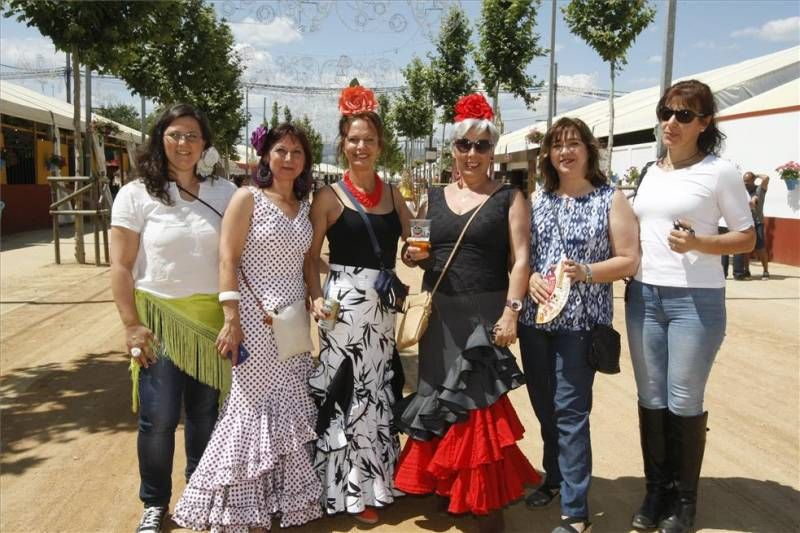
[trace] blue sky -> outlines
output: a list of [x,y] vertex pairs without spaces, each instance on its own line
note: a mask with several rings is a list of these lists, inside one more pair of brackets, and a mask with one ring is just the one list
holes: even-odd
[[[437,32],[442,9],[453,3],[463,6],[473,24],[473,40],[478,40],[476,27],[482,3],[472,0],[309,1],[224,0],[213,3],[219,15],[231,21],[238,48],[248,64],[244,79],[262,83],[298,86],[341,86],[356,75],[366,85],[396,86],[403,83],[399,71],[415,55],[423,57],[434,49],[431,39]],[[796,0],[678,0],[674,66],[674,77],[698,73],[800,44],[800,3]],[[586,89],[609,89],[608,67],[583,41],[569,33],[559,9],[568,2],[558,1],[556,44],[559,85]],[[21,69],[62,67],[65,57],[34,29],[3,18],[0,22],[0,61],[3,74]],[[650,0],[658,11],[654,23],[641,34],[628,54],[628,64],[617,79],[617,90],[630,91],[659,84],[667,1]],[[307,114],[329,140],[335,135],[336,97],[303,95],[252,89],[249,100],[253,126],[260,120],[264,101],[289,105],[295,116]],[[532,111],[510,97],[500,99],[507,132],[525,126],[538,117],[546,116],[546,105],[540,101]],[[123,82],[98,79],[93,87],[96,105],[119,102],[139,103],[126,92]],[[58,98],[65,97],[62,79],[44,78],[16,82]],[[539,8],[536,30],[542,47],[548,47],[551,3],[545,0]],[[558,108],[560,112],[593,101],[565,94],[559,96]],[[540,80],[547,80],[548,57],[536,58],[528,70]]]

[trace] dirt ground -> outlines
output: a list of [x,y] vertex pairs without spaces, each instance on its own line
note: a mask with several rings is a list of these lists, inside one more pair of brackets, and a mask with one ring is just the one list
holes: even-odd
[[[134,531],[140,514],[136,452],[136,419],[130,410],[130,389],[122,331],[110,294],[108,268],[74,264],[71,240],[63,239],[62,256],[66,264],[55,266],[49,232],[34,232],[3,238],[0,260],[0,378],[1,411],[0,530],[4,532],[52,532]],[[728,281],[728,333],[712,373],[706,397],[710,430],[702,475],[697,526],[702,531],[800,532],[800,269],[772,264],[772,280]],[[642,498],[643,482],[637,429],[635,384],[626,347],[620,375],[596,378],[592,419],[594,474],[589,498],[595,532],[628,532],[630,517]],[[314,532],[371,530],[377,532],[474,531],[473,519],[437,515],[432,498],[404,497],[382,513],[382,523],[368,528],[342,516],[318,521],[293,531]],[[557,505],[534,512],[518,502],[505,512],[508,532],[550,532],[559,519]],[[511,398],[528,432],[520,446],[535,465],[541,467],[541,446],[538,426],[523,387],[513,392]],[[178,429],[174,474],[173,505],[184,486],[182,430]],[[409,383],[416,382],[414,353],[403,354]],[[622,300],[615,298],[616,327],[624,332]],[[419,287],[419,273],[405,270],[400,276]],[[753,263],[751,270],[759,277],[762,269]],[[93,261],[91,242],[87,246],[88,261]]]

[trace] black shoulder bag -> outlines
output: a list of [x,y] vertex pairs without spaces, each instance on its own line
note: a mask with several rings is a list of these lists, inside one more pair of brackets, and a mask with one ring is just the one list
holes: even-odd
[[[611,325],[601,324],[590,316],[594,323],[590,331],[591,345],[587,357],[589,366],[599,372],[607,374],[616,374],[620,372],[619,364],[621,351],[621,340],[620,335]],[[565,256],[567,250],[559,219],[552,207],[550,213],[554,216],[559,237]],[[588,315],[588,294],[580,289],[580,283],[577,287],[580,293],[581,302]]]

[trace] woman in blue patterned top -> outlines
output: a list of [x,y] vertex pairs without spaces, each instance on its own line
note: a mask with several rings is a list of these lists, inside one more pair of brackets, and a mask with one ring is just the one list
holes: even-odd
[[[543,507],[561,493],[561,524],[552,532],[567,533],[589,531],[587,498],[591,474],[591,449],[589,427],[594,371],[589,365],[590,331],[596,323],[611,324],[613,312],[611,282],[635,274],[638,264],[638,225],[631,207],[622,192],[611,187],[599,167],[599,145],[583,121],[566,117],[557,121],[544,137],[540,150],[539,166],[544,177],[543,191],[535,196],[531,215],[531,272],[529,294],[518,328],[525,376],[531,402],[540,424],[544,447],[543,466],[547,473],[545,484],[527,497],[528,506]],[[549,322],[536,324],[537,306],[547,301],[554,288],[547,275],[560,261],[564,261],[564,272],[573,286],[561,312]]]

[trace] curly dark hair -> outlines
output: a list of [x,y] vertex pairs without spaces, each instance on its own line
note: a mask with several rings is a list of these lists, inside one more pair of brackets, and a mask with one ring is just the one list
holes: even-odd
[[384,127],[380,117],[375,111],[367,111],[351,115],[343,115],[340,119],[338,128],[339,132],[338,152],[344,163],[347,162],[344,152],[344,144],[351,125],[355,120],[360,119],[367,121],[374,126],[377,136],[379,150],[383,150],[384,146]]
[[[172,205],[173,203],[168,193],[167,185],[170,180],[168,162],[164,146],[164,132],[174,120],[186,116],[192,117],[199,123],[204,143],[204,150],[212,146],[213,134],[207,119],[202,111],[189,104],[179,103],[168,106],[160,115],[151,129],[148,142],[140,150],[137,156],[136,174],[145,184],[148,193],[166,205]],[[206,180],[203,176],[197,176],[200,181]]]
[[593,186],[599,187],[609,182],[600,167],[599,143],[583,120],[577,118],[563,117],[555,122],[546,133],[541,143],[538,159],[538,165],[544,178],[544,190],[551,192],[557,190],[560,185],[560,180],[557,172],[550,159],[550,152],[554,142],[560,140],[571,130],[578,133],[582,142],[586,146],[588,155],[588,174],[586,178]]
[[699,136],[697,142],[698,149],[706,155],[710,154],[719,155],[726,137],[718,128],[716,123],[717,105],[710,87],[702,82],[693,79],[675,83],[667,89],[658,102],[656,112],[662,107],[673,101],[678,101],[688,108],[709,118],[709,122],[706,128]]
[[303,171],[294,179],[293,192],[298,201],[307,198],[312,186],[312,170],[313,156],[306,133],[302,128],[289,123],[283,123],[269,131],[264,142],[264,151],[253,177],[254,184],[260,188],[266,188],[272,186],[273,178],[269,165],[269,154],[272,147],[279,141],[288,136],[293,138],[300,143],[304,153],[304,162]]

